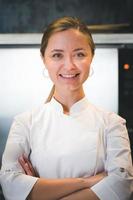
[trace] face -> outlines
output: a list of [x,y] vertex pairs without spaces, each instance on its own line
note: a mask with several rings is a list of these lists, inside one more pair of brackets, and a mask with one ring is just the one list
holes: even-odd
[[90,47],[88,43],[87,36],[86,36],[77,30],[71,29],[65,31],[54,33],[50,38],[43,57],[42,58],[45,65],[49,73],[49,75],[51,79],[55,85],[55,89],[59,91],[61,90],[64,91],[75,91],[80,92],[78,91],[82,90],[82,85],[87,78],[88,78],[90,67],[91,62],[93,57],[91,51]]

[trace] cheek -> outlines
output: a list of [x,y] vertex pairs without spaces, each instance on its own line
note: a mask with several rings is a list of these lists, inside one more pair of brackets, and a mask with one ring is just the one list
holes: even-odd
[[54,67],[47,67],[48,73],[51,79],[54,79],[56,73],[54,69]]
[[90,63],[88,62],[83,63],[81,66],[80,64],[81,76],[84,81],[88,78],[90,71]]
[[54,64],[53,63],[52,61],[51,63],[49,63],[46,67],[47,70],[50,78],[52,81],[53,82],[55,82],[57,80],[58,72],[58,66]]
[[82,63],[78,63],[78,65],[80,69],[83,74],[85,73],[89,74],[90,68],[90,62],[83,61]]
[[88,78],[90,71],[90,67],[87,66],[84,71],[83,76],[84,76],[84,80],[86,80]]
[[53,71],[52,67],[53,69],[52,65],[53,67],[53,65],[52,61],[48,58],[46,59],[45,60],[44,64],[46,68],[48,71],[49,72]]
[[86,74],[87,72],[87,76],[89,74],[91,66],[91,61],[93,60],[88,59],[84,64],[84,69]]

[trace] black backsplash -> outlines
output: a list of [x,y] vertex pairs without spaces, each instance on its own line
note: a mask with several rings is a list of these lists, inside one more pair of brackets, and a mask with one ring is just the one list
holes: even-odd
[[127,120],[127,125],[130,141],[131,141],[132,157],[133,159],[133,48],[126,48],[124,49],[120,49],[119,52],[119,114]]
[[83,20],[89,25],[93,25],[102,24],[102,25],[109,24],[127,24],[130,26],[125,26],[115,30],[110,30],[110,32],[133,32],[133,13],[132,15],[133,1],[131,0],[0,0],[0,33],[35,33],[42,32],[44,27],[54,19],[58,17],[66,16],[70,15],[71,16],[75,16],[79,17]]

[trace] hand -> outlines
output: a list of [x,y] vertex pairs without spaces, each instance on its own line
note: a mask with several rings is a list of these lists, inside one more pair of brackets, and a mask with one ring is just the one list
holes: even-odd
[[38,174],[33,167],[29,159],[23,154],[23,155],[18,158],[18,160],[25,173],[26,174],[32,176],[39,177]]

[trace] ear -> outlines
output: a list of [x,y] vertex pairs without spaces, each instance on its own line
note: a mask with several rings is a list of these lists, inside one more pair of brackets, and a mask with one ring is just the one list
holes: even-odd
[[43,62],[43,63],[45,66],[46,68],[46,65],[44,57],[40,52],[40,56]]
[[93,54],[90,60],[90,66],[91,66],[94,56]]
[[40,56],[42,60],[44,60],[44,56],[40,53]]
[[93,59],[95,54],[92,54],[92,56],[91,63]]

